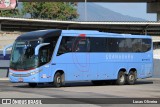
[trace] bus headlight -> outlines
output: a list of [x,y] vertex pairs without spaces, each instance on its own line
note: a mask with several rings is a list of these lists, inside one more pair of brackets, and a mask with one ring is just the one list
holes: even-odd
[[42,71],[42,69],[38,70],[40,69],[36,70],[32,71],[34,72],[30,72],[31,75],[34,75]]

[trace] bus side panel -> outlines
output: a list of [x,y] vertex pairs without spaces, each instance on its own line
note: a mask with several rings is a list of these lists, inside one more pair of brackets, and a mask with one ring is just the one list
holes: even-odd
[[57,71],[58,72],[59,71],[60,72],[61,71],[65,72],[64,73],[65,76],[66,74],[65,70],[66,72],[67,70],[66,64],[62,63],[52,63],[50,66],[50,74],[49,72],[51,79],[50,77],[49,81],[52,82],[54,81],[54,77]]
[[[115,54],[115,53],[110,54],[100,53],[102,54],[96,53],[90,53],[90,56],[89,61],[87,64],[86,61],[85,53],[77,53],[77,58],[73,59],[73,53],[67,53],[56,57],[56,62],[59,67],[55,66],[58,69],[63,69],[65,73],[65,79],[66,81],[83,80],[108,80],[117,79],[117,77],[119,70],[123,68],[126,69],[126,73],[128,73],[131,68],[135,68],[137,71],[137,77],[140,78],[145,78],[150,76],[151,75],[147,75],[152,72],[152,61],[142,61],[142,59],[148,57],[144,54],[130,54],[131,56],[127,55],[129,54],[119,53]],[[65,69],[62,67],[66,65],[66,69]],[[115,56],[117,55],[120,59],[119,59]],[[79,62],[75,62],[75,59],[78,61]],[[109,58],[108,56],[109,54]],[[132,57],[133,55],[133,59]],[[125,57],[126,56],[128,57]]]
[[94,70],[95,68],[96,72],[97,73],[92,73],[92,74],[94,78],[90,78],[90,80],[103,80],[112,79],[116,79],[117,77],[117,69],[114,67],[114,69],[112,69],[112,66],[114,66],[112,63],[108,63],[106,59],[106,53],[90,53],[90,62],[92,63],[90,63]]
[[[153,58],[152,51],[146,52],[137,52],[132,53],[128,52],[129,53],[117,52],[112,53],[110,52],[106,53],[100,52],[91,53],[83,52],[75,53],[71,52],[62,54],[58,56],[56,56],[57,50],[58,52],[58,47],[59,45],[57,45],[56,50],[54,53],[54,57],[53,62],[57,64],[57,65],[61,65],[57,70],[59,69],[63,69],[63,66],[66,65],[66,69],[64,70],[65,74],[65,79],[66,81],[83,80],[100,80],[113,79],[117,79],[117,77],[118,73],[121,68],[125,68],[127,73],[128,73],[131,68],[135,68],[137,71],[137,76],[138,78],[142,78],[149,77],[148,73],[152,72],[152,64]],[[61,37],[58,42],[58,44],[60,44]]]
[[50,65],[48,64],[46,64],[44,65],[39,68],[41,72],[39,72],[39,82],[49,82],[50,77],[51,79],[50,74]]
[[[58,64],[62,64],[66,65],[66,70],[64,71],[65,73],[65,79],[66,81],[81,80],[87,80],[87,78],[89,78],[91,76],[90,69],[90,64],[88,63],[88,59],[86,55],[86,53],[66,53],[59,56],[56,56],[55,58],[55,62]],[[87,73],[88,76],[87,77],[85,76],[83,75]]]

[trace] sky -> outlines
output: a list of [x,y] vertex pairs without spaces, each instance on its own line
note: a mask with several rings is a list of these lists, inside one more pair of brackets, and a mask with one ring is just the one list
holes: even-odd
[[[121,13],[121,14],[130,16],[144,19],[150,21],[156,21],[157,19],[157,15],[154,13],[147,13],[147,4],[145,3],[103,3],[105,2],[101,3],[96,3],[98,2],[94,3],[97,4],[101,6],[109,9],[116,12]],[[21,6],[22,6],[21,2],[20,5]]]
[[120,13],[124,15],[128,15],[134,17],[142,18],[147,20],[150,21],[156,21],[157,15],[154,13],[147,13],[147,4],[145,3],[95,3],[97,4],[104,7],[114,11]]

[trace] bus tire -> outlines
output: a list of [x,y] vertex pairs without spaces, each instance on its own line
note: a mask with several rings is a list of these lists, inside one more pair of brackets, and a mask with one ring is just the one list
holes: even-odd
[[118,79],[117,77],[116,84],[119,85],[124,85],[126,81],[126,77],[125,72],[121,71],[118,73]]
[[127,84],[130,85],[134,85],[136,80],[136,73],[132,71],[130,71],[127,77]]
[[54,86],[57,88],[62,86],[62,77],[61,73],[57,72],[54,77]]
[[33,88],[35,88],[37,85],[37,83],[29,83],[28,85]]

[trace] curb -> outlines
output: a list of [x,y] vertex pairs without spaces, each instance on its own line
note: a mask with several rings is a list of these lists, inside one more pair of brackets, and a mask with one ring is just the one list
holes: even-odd
[[0,78],[1,81],[5,81],[9,80],[9,78]]

